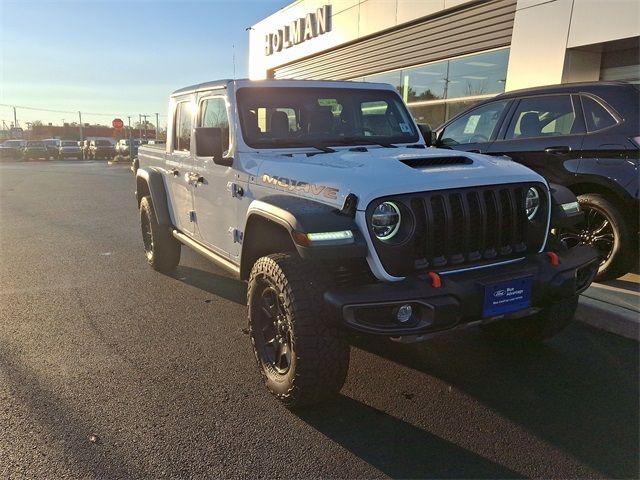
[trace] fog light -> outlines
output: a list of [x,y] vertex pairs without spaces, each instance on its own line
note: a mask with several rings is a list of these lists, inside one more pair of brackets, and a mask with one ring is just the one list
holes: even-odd
[[407,304],[400,306],[396,314],[397,321],[400,323],[405,323],[409,321],[411,319],[412,315],[412,309],[411,305]]

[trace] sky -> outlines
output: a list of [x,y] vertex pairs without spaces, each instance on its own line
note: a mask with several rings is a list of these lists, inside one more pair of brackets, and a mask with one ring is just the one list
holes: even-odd
[[[26,122],[37,120],[55,125],[78,120],[77,111],[83,111],[82,122],[108,124],[117,116],[127,122],[129,115],[133,124],[141,113],[151,116],[147,119],[155,124],[155,113],[160,113],[160,127],[165,126],[168,95],[174,90],[193,84],[223,78],[246,78],[248,74],[248,49],[249,33],[245,29],[289,4],[294,0],[202,0],[198,1],[158,0],[103,1],[98,0],[0,0],[0,104],[63,111],[53,112],[17,108],[19,126],[27,129]],[[0,129],[4,120],[8,124],[13,122],[13,109],[0,105]]]

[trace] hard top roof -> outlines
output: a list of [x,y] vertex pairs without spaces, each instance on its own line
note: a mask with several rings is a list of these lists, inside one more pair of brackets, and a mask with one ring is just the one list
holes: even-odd
[[252,86],[257,87],[263,86],[268,87],[287,86],[294,87],[302,87],[312,83],[317,84],[314,86],[328,88],[342,86],[352,88],[370,88],[396,90],[389,84],[366,82],[361,82],[337,80],[306,80],[284,79],[248,80],[250,79],[222,79],[193,85],[176,90],[171,95],[172,97],[200,91],[204,91],[219,88],[224,88],[233,83],[236,88]]

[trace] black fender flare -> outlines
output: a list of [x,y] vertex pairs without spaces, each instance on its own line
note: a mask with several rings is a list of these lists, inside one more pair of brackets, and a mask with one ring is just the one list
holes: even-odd
[[584,214],[579,208],[576,196],[569,188],[557,184],[549,183],[549,187],[551,198],[551,221],[550,228],[558,227],[563,228],[568,228],[577,224],[583,220]]
[[[366,244],[353,217],[343,214],[336,207],[301,197],[281,195],[275,195],[251,202],[246,215],[245,226],[249,224],[254,215],[278,224],[286,230],[301,257],[319,259],[350,258],[365,257],[367,251]],[[342,231],[349,230],[353,232],[354,238],[353,243],[343,245],[309,246],[300,245],[296,240],[294,233],[308,233]],[[243,242],[243,254],[247,244],[251,239],[246,237]]]
[[[157,221],[161,225],[171,226],[171,218],[169,213],[168,200],[163,174],[155,169],[139,167],[136,172],[136,198],[139,206],[143,196],[148,193],[151,197],[153,206]],[[146,186],[146,192],[143,190]]]

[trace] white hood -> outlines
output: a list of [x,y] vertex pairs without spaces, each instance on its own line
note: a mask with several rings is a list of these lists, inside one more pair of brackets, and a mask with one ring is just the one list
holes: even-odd
[[[353,193],[359,198],[358,209],[363,211],[371,201],[379,197],[416,192],[522,182],[538,181],[546,184],[544,178],[529,169],[508,159],[458,151],[430,148],[425,149],[372,147],[367,146],[365,151],[351,151],[347,148],[328,153],[306,149],[292,154],[292,150],[275,152],[245,153],[241,155],[243,168],[250,176],[252,183],[277,193],[288,193],[306,197],[341,208],[347,195]],[[471,160],[472,164],[459,164],[421,168],[412,168],[401,161],[426,158],[465,157]]]

